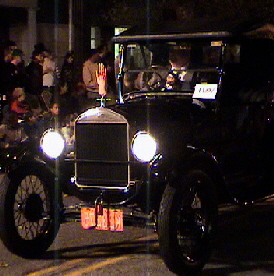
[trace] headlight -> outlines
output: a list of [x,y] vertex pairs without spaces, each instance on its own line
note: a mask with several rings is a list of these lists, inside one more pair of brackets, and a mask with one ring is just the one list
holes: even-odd
[[155,156],[157,148],[157,144],[155,140],[151,135],[146,132],[138,132],[133,139],[131,147],[133,153],[136,158],[137,159],[142,162],[149,162]]
[[60,156],[64,149],[65,145],[65,141],[61,134],[55,131],[51,130],[44,132],[42,139],[41,137],[40,145],[44,153],[49,157],[55,159]]

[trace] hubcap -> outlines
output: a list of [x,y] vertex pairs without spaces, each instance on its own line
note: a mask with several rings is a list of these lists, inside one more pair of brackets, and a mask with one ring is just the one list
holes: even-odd
[[30,222],[34,222],[42,218],[43,216],[43,202],[41,198],[38,194],[33,194],[30,194],[26,201],[25,208],[25,212],[24,212],[26,219],[30,221]]
[[181,208],[178,214],[178,222],[177,235],[178,243],[183,254],[188,262],[194,262],[201,257],[203,249],[203,240],[205,233],[206,226],[206,222],[203,213],[199,196],[192,190],[185,199],[185,203]]

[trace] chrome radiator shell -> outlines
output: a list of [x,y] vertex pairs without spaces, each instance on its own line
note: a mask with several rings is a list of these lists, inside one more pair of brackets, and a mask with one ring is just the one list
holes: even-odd
[[75,184],[80,188],[94,188],[112,190],[122,190],[127,188],[130,184],[129,155],[129,126],[125,117],[107,108],[101,107],[88,109],[87,111],[79,116],[75,122]]

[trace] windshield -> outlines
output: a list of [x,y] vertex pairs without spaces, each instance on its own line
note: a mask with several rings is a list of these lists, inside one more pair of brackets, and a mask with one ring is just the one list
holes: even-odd
[[220,41],[213,42],[194,43],[195,45],[190,43],[166,42],[161,44],[157,43],[143,45],[137,44],[129,44],[124,48],[123,65],[123,94],[135,91],[148,91],[183,92],[193,92],[195,88],[196,84],[218,84],[219,78],[218,69],[222,45]]

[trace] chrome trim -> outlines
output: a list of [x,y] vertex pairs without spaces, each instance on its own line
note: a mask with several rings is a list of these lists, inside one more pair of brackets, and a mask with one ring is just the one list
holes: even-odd
[[128,35],[122,36],[124,35],[113,37],[112,40],[115,43],[119,43],[132,41],[149,40],[170,40],[174,39],[176,40],[180,39],[207,38],[223,38],[232,37],[232,33],[225,31],[221,31],[217,32],[201,32],[178,34],[166,34],[158,35],[154,34],[140,35]]
[[175,91],[169,92],[160,92],[162,91],[156,92],[151,92],[138,91],[134,92],[130,92],[124,95],[124,101],[125,101],[137,98],[146,97],[162,97],[160,96],[176,97],[191,98],[193,94],[193,92],[173,92]]
[[[76,154],[74,159],[66,159],[66,161],[73,162],[75,167],[75,175],[76,179],[74,183],[78,188],[83,189],[90,189],[94,188],[98,189],[119,190],[126,190],[130,182],[130,156],[129,133],[129,126],[128,122],[125,117],[118,113],[117,113],[110,109],[103,107],[95,107],[97,108],[92,108],[83,113],[76,119],[75,124],[81,125],[82,124],[117,124],[122,124],[126,125],[127,146],[127,161],[120,161],[110,160],[112,161],[104,160],[92,160],[92,155],[90,159],[78,159]],[[97,182],[95,178],[89,180],[89,178],[86,180],[90,181],[90,185],[84,185],[83,183],[79,184],[77,180],[78,176],[78,172],[77,163],[102,164],[108,164],[127,165],[127,180],[121,181],[119,186],[115,184],[115,180],[113,181],[110,179],[103,179],[102,187],[100,184],[93,186]],[[113,187],[106,186],[107,183],[111,184],[112,182]],[[84,177],[81,175],[80,179]],[[74,138],[77,139],[77,137]]]
[[141,181],[129,181],[131,182],[127,183],[127,186],[123,187],[117,187],[99,186],[91,186],[79,185],[75,182],[72,184],[75,184],[79,189],[86,190],[92,190],[90,189],[99,190],[117,191],[122,191],[126,193],[127,192],[131,189],[134,188],[136,188],[136,185]]

